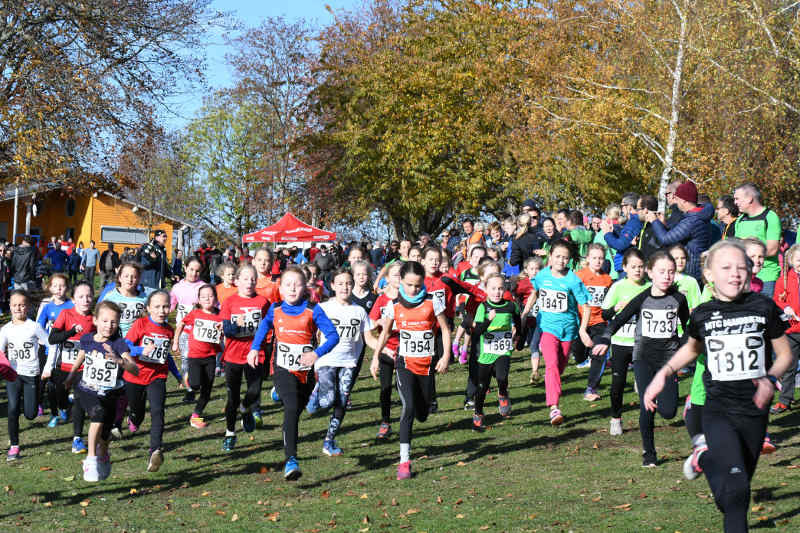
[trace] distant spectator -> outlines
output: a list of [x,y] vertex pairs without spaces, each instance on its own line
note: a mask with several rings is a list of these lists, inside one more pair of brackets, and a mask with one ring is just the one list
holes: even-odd
[[65,272],[69,258],[65,251],[64,251],[59,247],[50,249],[43,259],[50,264],[53,273],[61,273]]
[[16,289],[29,291],[34,288],[33,283],[35,280],[36,266],[40,258],[39,252],[33,245],[33,238],[26,235],[19,246],[15,247],[11,259],[10,268],[11,274],[14,279],[14,288]]
[[81,268],[82,258],[74,249],[73,252],[69,257],[67,263],[68,269],[67,267],[70,285],[74,285],[78,278]]
[[94,282],[95,274],[100,257],[99,252],[96,247],[96,244],[94,240],[90,240],[89,248],[85,249],[82,255],[81,269],[84,273],[86,279],[93,288],[94,286]]
[[114,243],[108,243],[108,249],[101,254],[99,263],[100,269],[100,286],[101,288],[105,287],[107,283],[115,278],[116,269],[120,266],[121,262],[119,255],[114,249]]

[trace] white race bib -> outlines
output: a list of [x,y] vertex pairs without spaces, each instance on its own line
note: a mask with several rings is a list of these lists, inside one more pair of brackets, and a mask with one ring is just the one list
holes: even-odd
[[281,367],[290,371],[299,371],[308,370],[312,367],[302,365],[299,360],[304,353],[312,352],[313,348],[311,345],[293,344],[278,342],[276,348],[276,363]]
[[82,376],[82,381],[93,389],[108,389],[113,388],[116,384],[119,368],[118,364],[112,361],[106,360],[103,354],[96,351],[86,354],[84,364],[84,370]]
[[356,318],[351,318],[349,324],[344,323],[344,321],[335,318],[331,318],[331,321],[336,328],[340,338],[340,342],[345,341],[353,342],[357,338],[361,331],[361,320]]
[[178,303],[176,307],[176,323],[180,322],[192,309],[193,306],[189,305],[182,304]]
[[540,289],[539,294],[538,302],[541,312],[560,313],[565,313],[568,309],[568,293],[564,291],[560,291],[551,289]]
[[434,334],[432,330],[417,331],[407,330],[401,330],[399,334],[399,346],[398,351],[399,355],[406,357],[432,357],[434,354]]
[[759,378],[766,375],[765,358],[765,341],[761,332],[715,336],[709,336],[705,339],[707,358],[707,367],[715,381],[735,381]]
[[63,343],[61,347],[61,363],[69,365],[74,365],[78,355],[79,351],[79,346],[75,342],[67,340]]
[[132,323],[143,315],[145,304],[138,302],[134,304],[129,302],[117,302],[117,305],[121,308],[120,322],[125,323]]
[[217,321],[201,319],[194,319],[194,323],[192,329],[192,334],[195,340],[215,344],[219,344],[222,339],[222,323]]
[[673,337],[677,330],[677,310],[659,309],[660,310],[649,309],[645,309],[641,311],[642,329],[642,337],[661,339],[667,339]]
[[444,289],[441,289],[431,292],[438,307],[442,308],[442,309],[446,307],[446,293]]
[[[249,310],[241,314],[231,316],[232,322],[240,325],[240,333],[236,334],[236,338],[253,337],[261,321],[261,309],[255,309],[253,310]],[[238,316],[240,320],[236,320]]]
[[598,307],[602,306],[602,303],[608,290],[608,287],[598,286],[586,286],[589,297],[588,305],[592,307]]
[[155,345],[155,349],[148,355],[143,354],[139,356],[139,361],[158,364],[166,364],[168,356],[170,352],[169,344],[170,340],[169,338],[157,338],[146,336],[142,340],[142,347],[146,347],[150,345]]
[[632,322],[628,322],[621,327],[618,331],[616,335],[623,338],[635,338],[636,322],[634,321]]
[[30,341],[26,341],[21,345],[16,345],[9,342],[7,348],[7,356],[10,362],[15,365],[14,367],[19,374],[34,376],[39,374],[38,346],[38,342]]
[[506,355],[513,350],[512,335],[512,331],[504,331],[485,332],[484,336],[483,345],[483,352],[485,353],[497,355]]

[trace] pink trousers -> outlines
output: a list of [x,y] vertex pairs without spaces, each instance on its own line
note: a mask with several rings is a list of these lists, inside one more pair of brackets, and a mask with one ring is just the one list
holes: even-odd
[[568,356],[570,351],[571,341],[563,341],[559,339],[551,333],[543,332],[541,338],[540,345],[541,353],[545,361],[546,367],[545,377],[546,399],[546,403],[548,407],[558,405],[562,390],[561,381],[561,375],[565,369],[568,361]]

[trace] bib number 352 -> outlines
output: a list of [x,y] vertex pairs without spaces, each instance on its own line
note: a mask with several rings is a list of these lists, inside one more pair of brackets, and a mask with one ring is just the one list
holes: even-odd
[[759,378],[766,375],[765,358],[765,342],[762,333],[747,333],[719,336],[710,336],[706,338],[706,345],[708,361],[708,368],[714,381],[734,381]]

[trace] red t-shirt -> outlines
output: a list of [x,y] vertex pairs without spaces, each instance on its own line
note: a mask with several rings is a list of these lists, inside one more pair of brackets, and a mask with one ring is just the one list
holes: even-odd
[[[376,300],[369,314],[370,318],[375,324],[385,316],[384,308],[392,304],[392,300],[384,294],[380,294]],[[396,353],[399,343],[399,332],[394,327],[387,341],[386,347]]]
[[128,382],[141,385],[148,385],[157,379],[166,379],[168,371],[167,359],[170,355],[171,343],[174,332],[173,328],[167,324],[161,325],[154,323],[147,315],[140,318],[132,325],[125,338],[130,341],[136,346],[145,347],[151,344],[155,344],[156,348],[150,355],[141,355],[135,359],[139,372],[137,376],[125,371],[122,378]]
[[[438,272],[436,275],[429,277],[425,277],[424,282],[427,292],[440,299],[445,305],[445,316],[452,319],[455,315],[455,296],[449,286],[446,285],[441,279],[442,275]],[[438,329],[438,321],[436,326]]]
[[[232,317],[236,315],[244,315],[247,328],[238,337],[227,337],[223,355],[224,361],[236,364],[247,364],[247,357],[256,331],[261,321],[267,314],[270,304],[264,296],[258,295],[249,298],[235,294],[226,299],[221,308],[219,318],[223,320],[232,321]],[[263,350],[259,352],[259,362],[263,363],[265,357]]]
[[187,315],[183,318],[184,330],[188,335],[188,358],[203,358],[216,356],[216,354],[222,351],[222,347],[221,343],[223,335],[222,328],[222,321],[219,315],[208,313],[200,309],[195,308]]
[[73,366],[72,363],[77,357],[80,344],[80,338],[87,333],[92,333],[96,331],[92,314],[86,315],[82,315],[73,308],[61,310],[52,327],[64,331],[71,330],[74,326],[79,325],[84,329],[75,334],[62,344],[61,349],[61,358],[60,369],[66,372],[70,372]]

